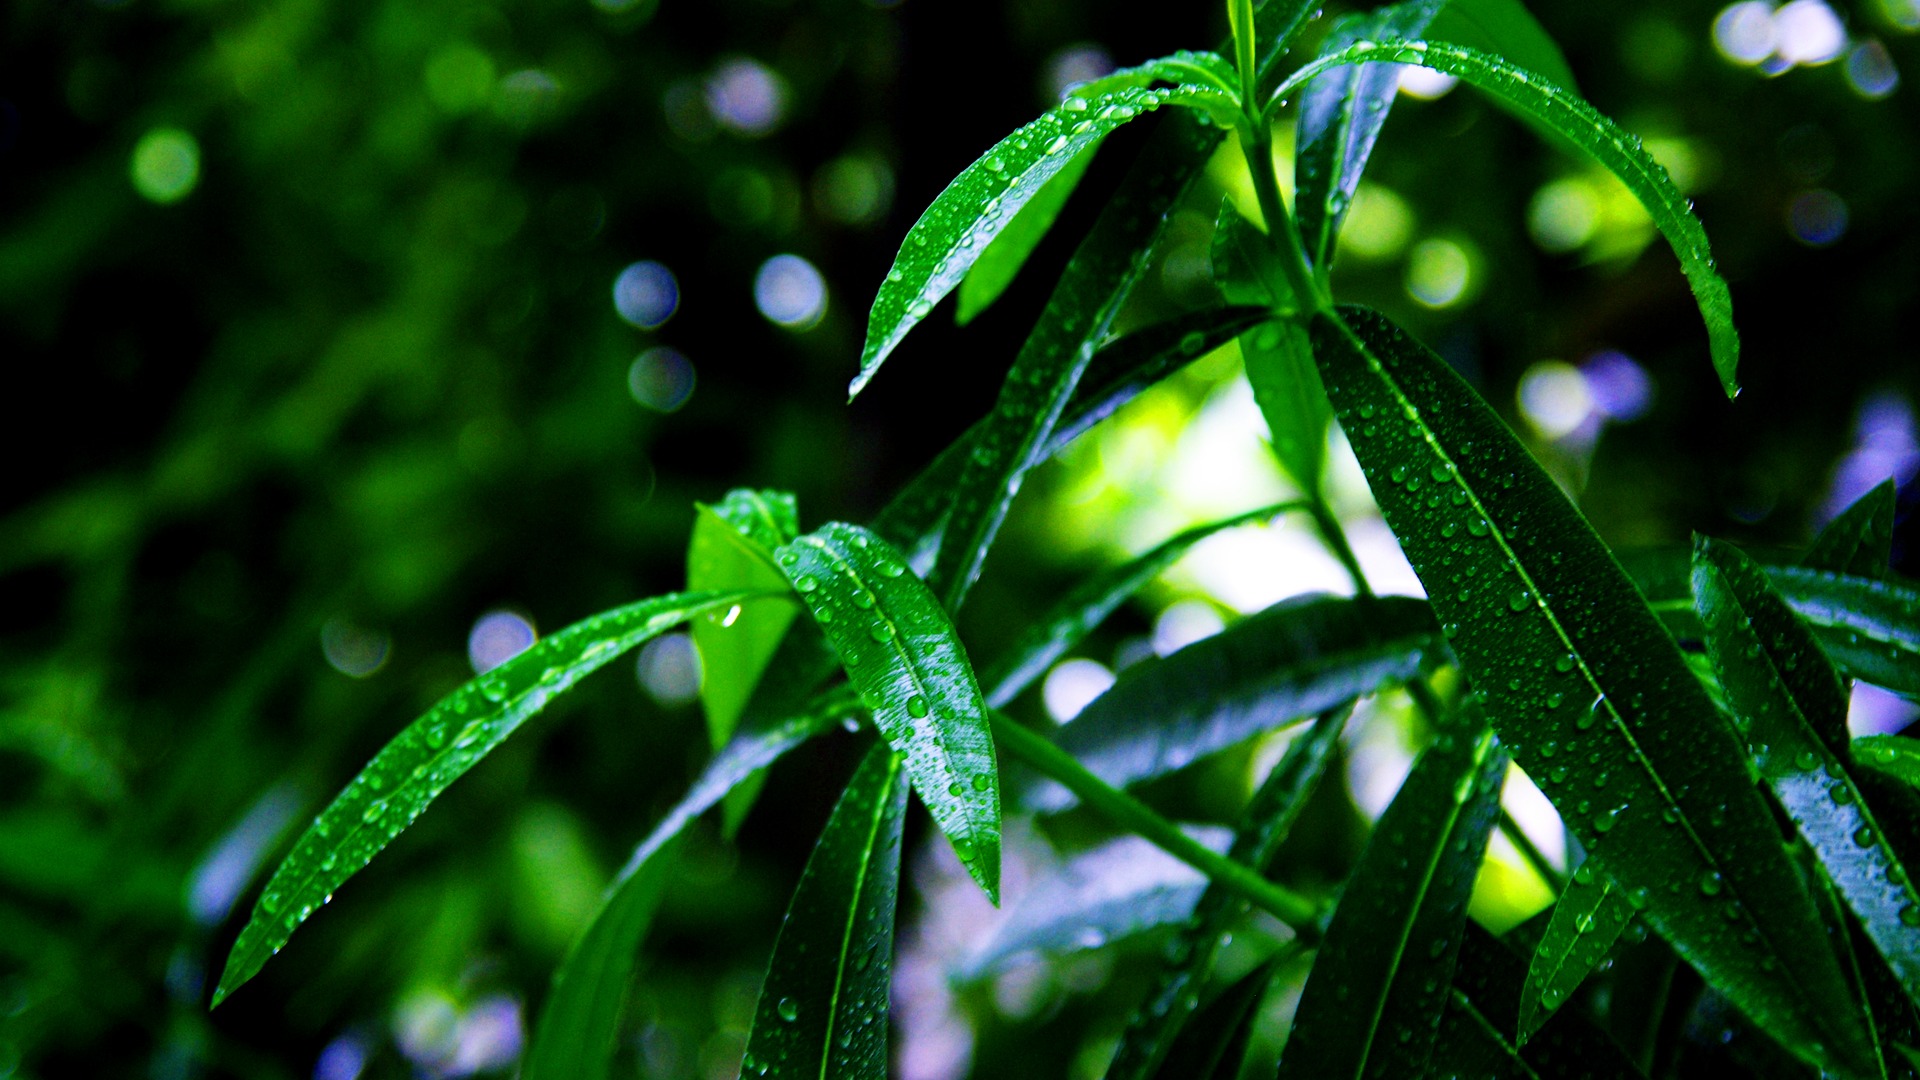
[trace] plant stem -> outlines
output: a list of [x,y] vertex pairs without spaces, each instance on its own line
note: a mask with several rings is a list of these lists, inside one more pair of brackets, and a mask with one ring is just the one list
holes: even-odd
[[1357,595],[1368,598],[1375,595],[1344,532],[1343,527],[1322,493],[1317,490],[1312,493],[1309,509],[1318,530],[1327,546],[1349,575]]
[[1566,885],[1564,878],[1539,849],[1507,809],[1503,806],[1500,812],[1499,827],[1542,881],[1557,893]]
[[1268,122],[1256,115],[1247,117],[1242,130],[1242,145],[1269,237],[1279,255],[1283,270],[1303,315],[1330,309],[1331,304],[1307,261],[1297,225],[1286,207],[1274,170],[1271,129]]
[[1095,776],[1064,750],[998,711],[989,712],[996,745],[1072,791],[1082,802],[1121,826],[1132,831],[1277,917],[1303,938],[1318,938],[1323,906],[1268,880],[1250,867],[1206,848],[1147,806]]

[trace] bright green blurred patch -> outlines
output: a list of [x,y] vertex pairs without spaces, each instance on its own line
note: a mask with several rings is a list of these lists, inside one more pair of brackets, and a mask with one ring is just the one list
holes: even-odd
[[1338,239],[1340,253],[1365,261],[1381,261],[1397,257],[1408,243],[1416,222],[1414,211],[1405,199],[1392,190],[1376,184],[1362,182],[1356,191],[1346,224]]
[[130,177],[134,187],[144,197],[158,204],[170,204],[181,200],[195,188],[199,177],[200,153],[198,143],[190,133],[176,128],[160,127],[149,130],[135,146],[130,163]]
[[492,59],[478,48],[466,43],[455,43],[443,47],[432,55],[425,66],[424,81],[428,95],[435,104],[449,114],[465,114],[489,102],[495,90],[496,72]]

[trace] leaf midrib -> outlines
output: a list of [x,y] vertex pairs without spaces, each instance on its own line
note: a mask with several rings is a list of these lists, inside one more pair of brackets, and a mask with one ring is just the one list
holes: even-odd
[[846,982],[846,972],[855,925],[868,888],[868,870],[872,863],[875,839],[890,812],[900,769],[900,755],[891,752],[884,782],[877,791],[867,830],[866,840],[859,858],[859,873],[847,908],[848,912],[842,933],[824,1036],[818,1076],[822,1080],[834,1080],[830,1073],[835,1027],[839,1019],[839,1006],[842,990]]

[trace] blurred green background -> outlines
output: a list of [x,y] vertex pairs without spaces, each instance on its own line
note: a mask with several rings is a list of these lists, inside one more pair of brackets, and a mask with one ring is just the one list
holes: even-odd
[[[797,491],[805,522],[864,518],[985,408],[1047,289],[1143,133],[1117,135],[1012,293],[962,331],[936,314],[854,406],[844,405],[871,294],[918,209],[997,138],[1107,67],[1221,39],[1217,5],[823,0],[537,0],[332,4],[308,0],[21,0],[0,13],[0,338],[6,381],[0,521],[0,1077],[506,1076],[552,969],[631,845],[678,795],[706,755],[689,645],[675,637],[575,692],[473,771],[220,1013],[205,1012],[207,989],[264,870],[309,815],[414,714],[533,635],[680,583],[692,504],[743,484]],[[1696,203],[1732,288],[1745,341],[1744,395],[1725,403],[1705,362],[1705,337],[1674,261],[1620,188],[1466,90],[1414,79],[1386,130],[1345,240],[1336,287],[1403,319],[1478,383],[1620,545],[1674,542],[1694,531],[1793,545],[1854,494],[1920,467],[1913,412],[1920,213],[1920,2],[1740,3],[1534,1],[1590,99],[1648,141]],[[1157,390],[1031,483],[961,627],[986,656],[1081,574],[1196,522],[1285,496],[1228,349]],[[860,745],[849,735],[805,748],[778,771],[735,846],[699,831],[635,987],[620,1075],[731,1077],[785,896]],[[895,1044],[903,1076],[1057,1076],[1094,1066],[1141,986],[1144,951],[1081,955],[962,985],[949,976],[991,927],[936,848],[918,844],[903,918]],[[1282,528],[1195,553],[1022,708],[1065,715],[1113,669],[1297,590],[1340,586],[1305,536]],[[1226,155],[1173,223],[1152,283],[1124,320],[1134,326],[1212,302],[1207,230],[1246,178]],[[1356,745],[1350,775],[1298,846],[1295,874],[1338,878],[1404,766]],[[1246,781],[1247,753],[1154,795],[1184,818],[1229,821]],[[1364,555],[1386,584],[1410,585],[1353,472],[1334,481]],[[1010,851],[1009,890],[1045,874],[1050,847],[1030,828]],[[1901,706],[1867,701],[1857,723],[1898,727]],[[1507,890],[1508,917],[1546,901],[1523,882]]]

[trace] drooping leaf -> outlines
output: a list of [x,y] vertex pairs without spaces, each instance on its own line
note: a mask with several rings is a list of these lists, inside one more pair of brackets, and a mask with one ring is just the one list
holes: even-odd
[[1852,576],[1798,567],[1768,567],[1768,576],[1801,618],[1813,626],[1821,646],[1846,674],[1910,698],[1920,699],[1920,591],[1904,582]]
[[904,756],[906,774],[975,880],[997,903],[1000,844],[999,780],[983,695],[953,625],[931,590],[909,571],[904,558],[881,538],[858,526],[834,522],[779,549],[776,558],[836,652],[867,705],[883,738]]
[[[1327,267],[1335,251],[1335,241],[1375,143],[1397,96],[1400,66],[1384,62],[1350,66],[1330,65],[1308,83],[1297,72],[1288,82],[1304,84],[1297,120],[1295,212],[1311,266]],[[1343,56],[1357,43],[1419,37],[1448,0],[1412,0],[1341,18],[1333,26],[1321,46],[1321,59]]]
[[253,976],[315,910],[425,810],[434,798],[533,715],[588,674],[683,621],[762,597],[759,591],[736,591],[721,593],[673,594],[615,609],[567,627],[452,692],[390,742],[319,816],[272,876],[233,947],[212,1001],[215,1006]]
[[1033,623],[981,679],[990,705],[1002,709],[1140,589],[1180,559],[1193,545],[1223,530],[1269,520],[1301,504],[1285,502],[1199,526],[1179,533],[1130,561],[1091,577]]
[[1584,518],[1493,412],[1442,360],[1375,312],[1346,307],[1315,320],[1314,343],[1331,398],[1381,509],[1419,576],[1464,672],[1483,696],[1507,749],[1541,785],[1598,866],[1645,903],[1644,916],[1706,979],[1796,1054],[1840,1070],[1864,1061],[1864,1032],[1820,1005],[1844,990],[1832,952],[1819,939],[1817,915],[1796,878],[1730,724],[1716,711],[1665,631]]
[[755,1013],[740,1076],[778,1080],[884,1080],[888,1075],[889,1000],[894,923],[907,792],[902,758],[882,742],[871,749],[844,792],[802,874],[779,931]]
[[1425,1075],[1447,999],[1466,919],[1466,906],[1498,809],[1507,758],[1496,747],[1492,732],[1449,729],[1422,755],[1380,820],[1341,896],[1304,989],[1280,1063],[1279,1080]]
[[669,852],[688,823],[795,746],[834,727],[857,709],[857,698],[845,688],[825,693],[809,708],[762,727],[749,720],[715,756],[689,790],[637,848],[609,888],[600,906],[558,970],[523,1066],[523,1080],[603,1080],[607,1076],[622,1006],[638,960],[638,949],[656,905],[662,878],[671,873]]
[[1193,1021],[1182,1030],[1158,1075],[1166,1080],[1238,1080],[1260,1004],[1265,997],[1278,970],[1293,954],[1289,952],[1259,966],[1220,992],[1194,1016]]
[[[1057,955],[1095,948],[1187,920],[1206,885],[1205,875],[1137,836],[1125,836],[1076,855],[1037,881],[1010,907],[1006,918],[966,961],[959,975],[969,981],[997,972],[1016,959],[1029,955]],[[1224,852],[1230,840],[1226,829],[1196,827],[1184,831],[1211,850]]]
[[[1405,597],[1345,598],[1311,595],[1286,600],[1163,658],[1145,660],[1123,671],[1115,684],[1060,730],[1056,743],[1109,785],[1121,787],[1170,773],[1206,755],[1317,714],[1412,675],[1438,638],[1427,605]],[[1066,790],[1050,784],[1035,788],[1029,802],[1035,808],[1054,812],[1073,804]]]
[[1737,394],[1738,339],[1728,287],[1715,269],[1704,230],[1666,171],[1633,136],[1579,98],[1544,78],[1477,50],[1440,42],[1376,42],[1362,40],[1305,66],[1288,81],[1295,84],[1342,65],[1366,64],[1371,71],[1376,61],[1416,64],[1451,74],[1547,124],[1619,178],[1642,205],[1674,249],[1708,329],[1712,363],[1727,395]]
[[1614,1040],[1570,1009],[1554,1013],[1523,1047],[1509,1037],[1507,1024],[1520,1006],[1526,969],[1523,958],[1476,924],[1468,922],[1451,992],[1430,1069],[1429,1076],[1546,1080],[1625,1080],[1644,1076]]
[[1857,500],[1825,527],[1815,539],[1802,563],[1806,568],[1883,580],[1889,573],[1892,539],[1897,508],[1897,490],[1890,478],[1881,483]]
[[1014,360],[995,404],[963,458],[932,570],[926,578],[949,612],[958,612],[1028,471],[1045,459],[1053,431],[1113,321],[1147,268],[1142,253],[1152,250],[1169,211],[1198,174],[1202,151],[1217,141],[1218,132],[1192,116],[1178,115],[1159,126],[1136,164],[1066,268],[1036,326]]
[[1225,95],[1205,84],[1182,83],[1162,90],[1124,84],[1088,97],[1073,95],[992,147],[948,185],[909,231],[872,307],[859,375],[850,383],[849,396],[856,396],[907,332],[964,278],[973,264],[1030,200],[1084,151],[1126,122],[1168,104],[1218,108]]
[[688,551],[688,590],[761,589],[775,595],[697,618],[692,624],[693,637],[701,659],[702,677],[700,693],[713,746],[725,745],[762,674],[798,609],[780,594],[786,592],[786,581],[773,561],[772,551],[799,534],[794,497],[784,492],[733,490],[714,506],[698,505]]
[[1854,739],[1852,745],[1857,760],[1874,769],[1916,787],[1920,787],[1920,740],[1900,735],[1870,735]]
[[1532,954],[1519,1002],[1518,1044],[1525,1045],[1607,956],[1636,912],[1626,893],[1609,877],[1583,862],[1556,903],[1542,940]]
[[[1198,1005],[1199,991],[1209,980],[1224,935],[1249,909],[1241,895],[1216,884],[1208,887],[1194,907],[1192,919],[1181,930],[1141,1007],[1130,1017],[1106,1080],[1143,1080],[1158,1073],[1175,1077],[1171,1064],[1163,1067]],[[1344,706],[1321,714],[1310,729],[1296,736],[1279,763],[1259,787],[1243,814],[1227,857],[1266,873],[1332,759],[1351,706]]]
[[967,273],[960,286],[955,318],[957,324],[966,325],[993,303],[1013,281],[1033,251],[1042,241],[1091,164],[1098,149],[1097,142],[1082,150],[1064,167],[1044,184],[992,241]]

